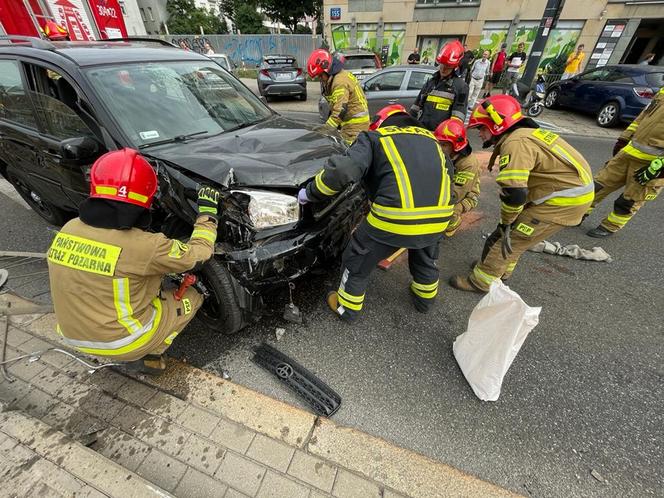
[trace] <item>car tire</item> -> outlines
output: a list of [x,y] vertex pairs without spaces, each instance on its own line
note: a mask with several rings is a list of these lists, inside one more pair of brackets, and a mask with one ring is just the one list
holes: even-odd
[[601,127],[607,128],[615,126],[619,122],[620,116],[620,104],[615,101],[611,101],[604,104],[600,109],[597,115],[596,120],[597,124]]
[[222,263],[213,258],[205,263],[197,273],[210,294],[205,301],[197,314],[197,318],[209,329],[217,333],[228,335],[238,332],[245,326],[242,309],[238,305],[230,274]]
[[548,90],[545,97],[544,102],[545,107],[549,109],[554,109],[559,107],[559,97],[560,91],[558,88],[554,88]]
[[63,209],[56,206],[50,202],[44,199],[42,194],[36,189],[16,175],[11,170],[7,170],[7,179],[14,187],[21,197],[31,208],[34,211],[48,223],[59,227],[63,225],[74,216],[72,212]]
[[299,95],[299,99],[302,101],[306,101],[307,99],[307,94],[306,92],[304,93]]

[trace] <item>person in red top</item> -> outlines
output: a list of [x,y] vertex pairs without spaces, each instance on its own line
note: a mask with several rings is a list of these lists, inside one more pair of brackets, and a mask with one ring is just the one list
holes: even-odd
[[503,43],[499,52],[497,53],[493,63],[492,70],[492,76],[488,79],[485,93],[483,98],[486,98],[490,96],[494,86],[498,84],[505,68],[506,52],[507,45]]

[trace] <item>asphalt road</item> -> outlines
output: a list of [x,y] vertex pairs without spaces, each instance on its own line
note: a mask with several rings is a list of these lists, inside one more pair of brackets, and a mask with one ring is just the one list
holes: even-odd
[[[252,347],[266,340],[315,372],[343,396],[343,405],[334,418],[338,423],[359,428],[506,487],[531,496],[664,496],[663,334],[662,322],[664,269],[661,259],[664,201],[654,202],[636,216],[623,233],[602,241],[584,236],[611,209],[608,200],[581,227],[567,229],[554,239],[588,248],[600,245],[613,256],[613,263],[582,262],[567,258],[529,253],[524,255],[509,285],[530,305],[543,307],[539,324],[530,334],[505,378],[500,399],[492,403],[478,401],[463,376],[451,352],[454,339],[465,330],[470,313],[481,297],[441,286],[436,308],[428,315],[417,314],[407,298],[408,272],[406,262],[400,261],[387,272],[376,270],[368,292],[363,317],[354,327],[341,323],[324,306],[325,290],[337,286],[337,268],[305,278],[298,283],[293,297],[305,314],[305,325],[293,325],[280,318],[286,295],[276,296],[264,319],[234,336],[226,337],[202,330],[195,322],[174,344],[171,353],[211,372],[228,371],[234,381],[301,407],[301,401],[250,361]],[[443,243],[440,259],[441,283],[457,272],[466,273],[470,262],[480,254],[484,235],[495,227],[498,211],[497,190],[491,177],[484,178],[478,222]],[[45,251],[53,234],[37,216],[8,197],[0,184],[0,250]],[[609,156],[612,142],[602,139],[567,137],[597,169]],[[275,341],[275,328],[286,328],[282,340]],[[315,119],[315,115],[298,114],[300,118]],[[39,281],[31,292],[39,293]]]

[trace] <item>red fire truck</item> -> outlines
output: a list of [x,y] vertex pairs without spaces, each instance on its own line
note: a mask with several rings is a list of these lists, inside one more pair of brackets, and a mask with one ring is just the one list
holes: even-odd
[[0,34],[32,36],[43,36],[42,28],[48,20],[52,20],[67,29],[71,40],[84,41],[113,38],[127,37],[127,32],[118,0],[0,0]]

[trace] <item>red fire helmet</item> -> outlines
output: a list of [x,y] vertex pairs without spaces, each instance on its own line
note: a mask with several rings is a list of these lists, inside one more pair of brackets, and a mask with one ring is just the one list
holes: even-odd
[[97,159],[93,165],[90,173],[91,179],[91,198],[100,198],[137,205],[147,209],[151,206],[154,195],[157,190],[157,176],[147,160],[135,150],[129,148],[125,148],[120,150],[108,152]]
[[444,141],[452,144],[454,152],[458,152],[465,148],[468,144],[468,142],[465,129],[462,122],[457,119],[449,119],[440,123],[434,132],[434,135],[438,141]]
[[436,59],[436,63],[450,67],[458,67],[464,54],[464,48],[460,41],[454,39],[454,41],[446,43],[441,49]]
[[391,116],[398,114],[408,114],[404,106],[399,104],[393,104],[380,109],[374,117],[370,125],[369,129],[373,131],[379,128],[383,123],[387,119]]
[[500,135],[524,118],[521,111],[521,105],[514,97],[506,95],[496,95],[488,98],[476,105],[472,113],[469,121],[468,128],[473,128],[482,126],[486,126],[493,136]]
[[332,56],[326,49],[315,49],[308,58],[307,67],[308,74],[311,78],[315,78],[328,71],[332,64]]

